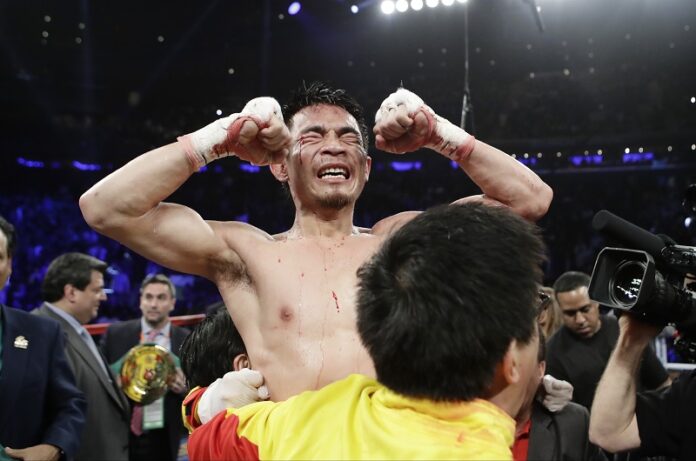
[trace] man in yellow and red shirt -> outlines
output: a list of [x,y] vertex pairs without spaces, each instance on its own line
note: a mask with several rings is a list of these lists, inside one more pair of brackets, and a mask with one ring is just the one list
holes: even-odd
[[[516,424],[510,415],[516,415],[524,400],[531,375],[535,372],[538,347],[535,309],[544,248],[536,227],[505,209],[470,203],[433,208],[412,220],[391,236],[373,258],[358,270],[357,327],[361,339],[375,364],[377,380],[355,374],[315,391],[302,393],[283,402],[260,402],[219,413],[201,426],[195,408],[204,404],[205,395],[195,391],[189,396],[187,419],[194,430],[189,439],[190,460],[244,459],[510,459]],[[255,371],[243,370],[226,374],[236,376],[238,384],[258,388]]]

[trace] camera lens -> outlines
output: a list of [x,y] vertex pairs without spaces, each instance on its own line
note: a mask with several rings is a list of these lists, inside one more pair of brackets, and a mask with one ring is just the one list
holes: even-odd
[[635,261],[622,262],[618,267],[610,283],[610,290],[613,300],[618,304],[631,308],[637,301],[646,267],[644,263]]

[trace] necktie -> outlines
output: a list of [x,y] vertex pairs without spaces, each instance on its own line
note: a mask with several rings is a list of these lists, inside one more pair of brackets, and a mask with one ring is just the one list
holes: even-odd
[[130,425],[130,430],[134,435],[139,436],[143,433],[142,427],[143,413],[143,407],[139,404],[134,404],[132,410],[132,415]]

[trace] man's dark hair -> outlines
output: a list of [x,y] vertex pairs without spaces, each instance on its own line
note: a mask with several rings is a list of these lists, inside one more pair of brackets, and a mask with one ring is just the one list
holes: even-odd
[[7,242],[7,253],[9,257],[13,257],[16,247],[16,238],[15,229],[13,225],[0,216],[0,231],[5,235]]
[[363,108],[358,102],[343,89],[336,89],[323,82],[313,82],[308,85],[303,82],[302,86],[295,90],[291,95],[290,99],[283,107],[283,113],[287,126],[291,127],[292,123],[292,119],[295,114],[306,107],[323,104],[341,107],[354,117],[358,124],[361,133],[363,144],[363,148],[367,151],[369,143],[369,132],[365,121]]
[[580,287],[589,287],[591,278],[588,274],[576,271],[568,271],[558,277],[553,285],[554,293],[556,297],[560,293],[568,292],[576,289]]
[[107,263],[86,254],[73,252],[64,254],[58,257],[52,261],[43,280],[41,290],[43,299],[48,302],[56,302],[63,298],[65,285],[70,284],[79,290],[83,290],[91,283],[92,271],[96,271],[103,274],[107,268]]
[[219,303],[218,307],[208,311],[205,319],[199,324],[194,329],[185,339],[181,347],[180,357],[182,370],[187,379],[190,388],[197,386],[207,386],[228,372],[233,370],[233,359],[240,354],[246,354],[246,349],[244,343],[223,303]]
[[140,294],[142,294],[146,286],[152,284],[162,284],[166,285],[169,289],[170,294],[172,298],[176,299],[176,288],[170,278],[163,274],[149,274],[144,279],[141,284],[140,290]]
[[360,337],[374,362],[378,380],[391,389],[403,395],[440,401],[464,401],[483,396],[492,383],[495,369],[508,350],[512,340],[527,345],[536,333],[538,291],[545,248],[537,227],[506,209],[473,204],[447,205],[430,209],[406,224],[385,242],[375,256],[358,270],[357,317]]

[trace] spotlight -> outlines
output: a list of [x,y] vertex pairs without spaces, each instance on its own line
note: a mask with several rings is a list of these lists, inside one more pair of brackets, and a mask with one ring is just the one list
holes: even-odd
[[439,0],[425,0],[426,5],[431,8],[434,8],[438,6],[439,2]]
[[350,9],[353,14],[357,14],[359,11],[359,7],[356,5],[352,5]]
[[295,1],[290,4],[288,8],[288,13],[289,15],[293,15],[297,14],[301,10],[301,6],[300,2]]
[[394,1],[390,0],[383,0],[380,6],[383,13],[388,15],[393,13],[395,9]]
[[413,9],[414,11],[418,11],[422,9],[424,5],[423,2],[423,0],[411,0],[411,5],[410,3],[411,9]]
[[395,4],[395,7],[397,11],[402,12],[402,13],[407,11],[409,6],[408,5],[408,1],[406,0],[397,0]]
[[216,111],[216,115],[220,116],[222,115],[222,111],[221,109],[217,109]]
[[627,146],[627,149],[626,147],[624,151],[627,155],[630,151],[630,150]]
[[453,5],[454,1],[455,0],[442,0],[442,4],[445,6],[449,6]]
[[690,101],[692,104],[696,103],[696,97],[692,97],[691,96]]

